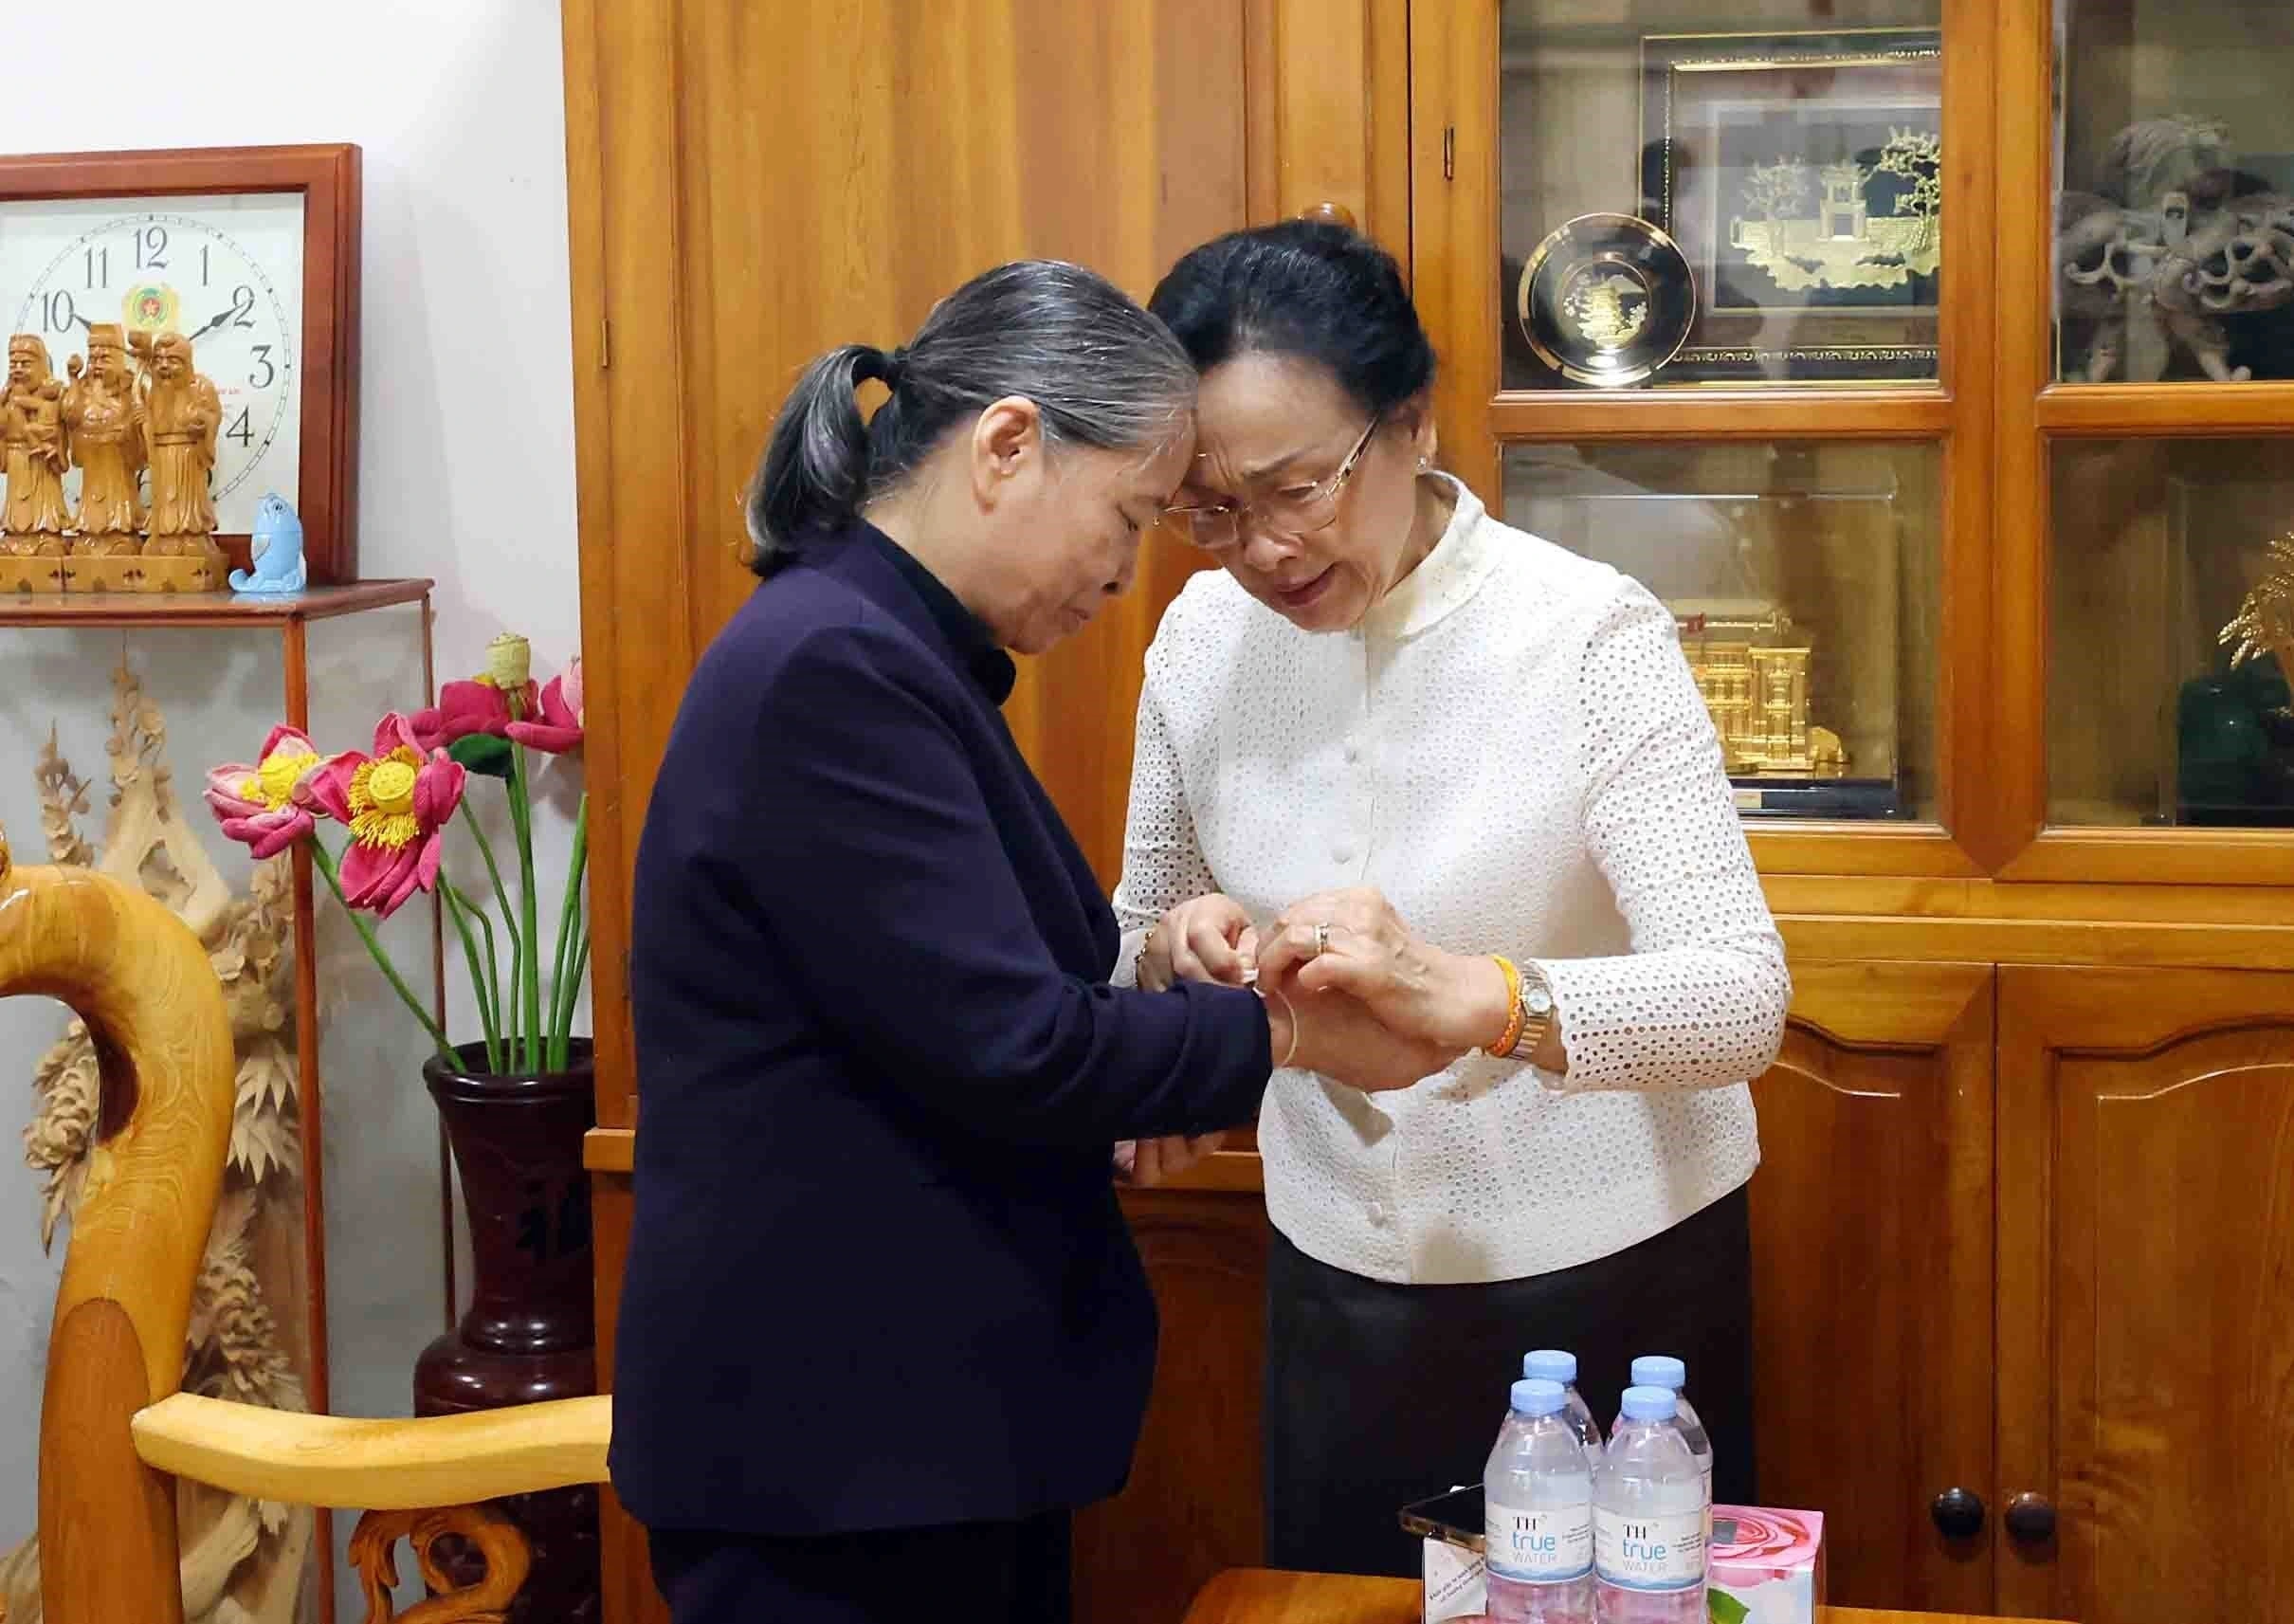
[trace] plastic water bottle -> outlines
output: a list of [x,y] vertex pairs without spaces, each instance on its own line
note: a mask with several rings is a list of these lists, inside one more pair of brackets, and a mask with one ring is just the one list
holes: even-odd
[[1631,1385],[1667,1388],[1676,1394],[1676,1423],[1702,1469],[1708,1505],[1712,1495],[1713,1451],[1710,1438],[1684,1393],[1685,1368],[1682,1359],[1669,1356],[1644,1355],[1633,1359],[1630,1366]]
[[1621,1418],[1596,1469],[1594,1507],[1596,1590],[1601,1624],[1702,1624],[1706,1616],[1706,1564],[1709,1504],[1702,1471],[1678,1426],[1676,1395],[1666,1387],[1637,1385],[1625,1390]]
[[1603,1445],[1602,1434],[1590,1408],[1575,1385],[1578,1368],[1576,1358],[1572,1352],[1546,1349],[1529,1352],[1523,1359],[1523,1378],[1554,1380],[1564,1388],[1570,1415],[1575,1423],[1581,1440],[1596,1459]]
[[1497,1624],[1594,1624],[1593,1508],[1593,1458],[1579,1439],[1562,1385],[1548,1379],[1523,1379],[1512,1385],[1510,1410],[1486,1464],[1484,1481],[1487,1616]]

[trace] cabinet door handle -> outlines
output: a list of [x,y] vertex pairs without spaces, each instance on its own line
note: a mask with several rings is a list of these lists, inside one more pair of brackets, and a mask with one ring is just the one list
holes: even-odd
[[2030,1544],[2042,1543],[2053,1538],[2056,1530],[2056,1512],[2050,1501],[2038,1493],[2026,1491],[2013,1497],[2005,1512],[2004,1521],[2011,1536],[2019,1542]]
[[1954,1487],[1937,1495],[1931,1503],[1931,1517],[1939,1533],[1950,1539],[1972,1539],[1982,1531],[1986,1516],[1986,1507],[1980,1496],[1963,1487]]
[[1356,226],[1356,220],[1352,210],[1342,204],[1326,200],[1302,210],[1300,218],[1320,223],[1335,224],[1351,229]]

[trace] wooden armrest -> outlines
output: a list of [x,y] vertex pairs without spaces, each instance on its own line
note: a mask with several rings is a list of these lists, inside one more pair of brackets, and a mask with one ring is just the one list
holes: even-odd
[[1186,1616],[1185,1624],[1417,1624],[1422,1615],[1422,1584],[1415,1580],[1255,1569],[1231,1569],[1215,1576],[1198,1595]]
[[611,1414],[610,1396],[589,1396],[446,1416],[407,1419],[365,1419],[288,1413],[178,1393],[136,1414],[131,1426],[137,1452],[145,1465],[250,1498],[332,1507],[401,1510],[464,1505],[509,1495],[606,1481]]

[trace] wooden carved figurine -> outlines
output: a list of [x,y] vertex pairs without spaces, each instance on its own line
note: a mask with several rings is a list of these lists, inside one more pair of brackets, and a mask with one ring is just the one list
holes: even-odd
[[0,520],[0,551],[14,557],[64,557],[69,518],[62,483],[67,461],[61,405],[62,387],[50,374],[46,345],[33,335],[15,335],[9,339],[6,390],[0,396],[0,456],[5,458],[5,519]]
[[151,347],[152,383],[145,405],[145,430],[149,441],[151,502],[145,555],[156,557],[223,557],[213,538],[218,522],[209,489],[221,415],[219,396],[211,381],[193,370],[191,343],[174,331],[159,333]]
[[88,327],[88,359],[73,356],[67,367],[72,379],[63,397],[63,415],[72,459],[82,474],[77,538],[71,549],[76,555],[108,557],[137,555],[143,520],[137,483],[145,463],[144,425],[125,340],[118,324],[98,323]]

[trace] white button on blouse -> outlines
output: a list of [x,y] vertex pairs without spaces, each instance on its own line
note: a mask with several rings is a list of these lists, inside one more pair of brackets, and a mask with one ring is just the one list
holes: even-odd
[[1432,553],[1348,636],[1310,636],[1249,598],[1224,571],[1199,574],[1171,607],[1146,657],[1118,917],[1128,934],[1117,973],[1126,978],[1144,928],[1181,900],[1223,890],[1265,923],[1299,898],[1343,884],[1375,885],[1419,936],[1458,953],[1501,953],[1541,969],[1553,989],[1571,1065],[1564,1077],[1474,1053],[1413,1089],[1371,1096],[1298,1070],[1277,1072],[1262,1104],[1259,1130],[1271,1221],[1309,1256],[1376,1280],[1427,1283],[1490,1281],[1552,1270],[1611,1253],[1666,1229],[1748,1180],[1758,1159],[1749,1079],[1775,1058],[1790,993],[1782,949],[1749,856],[1713,729],[1680,651],[1672,616],[1642,587],[1612,570],[1496,521],[1461,484],[1452,521]]

